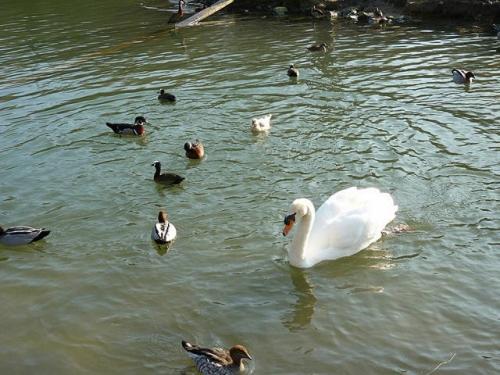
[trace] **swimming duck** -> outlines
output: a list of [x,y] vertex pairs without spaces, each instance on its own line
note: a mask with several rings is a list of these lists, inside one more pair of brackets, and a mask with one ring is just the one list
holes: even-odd
[[453,81],[454,82],[458,84],[468,84],[472,83],[472,80],[476,78],[473,72],[460,69],[452,69]]
[[141,116],[137,116],[135,119],[134,124],[116,123],[112,123],[106,122],[106,125],[114,131],[114,133],[122,135],[131,135],[142,136],[145,132],[145,127],[146,121],[145,117]]
[[321,9],[316,6],[317,5],[313,5],[311,9],[311,16],[314,18],[320,19],[325,17],[325,12]]
[[500,24],[493,24],[492,26],[493,30],[496,34],[498,39],[500,40]]
[[176,100],[176,99],[175,95],[168,93],[166,93],[164,89],[162,89],[159,91],[158,100],[162,101],[166,101],[175,102]]
[[303,268],[309,268],[322,261],[335,259],[352,255],[360,251],[379,239],[385,226],[395,218],[395,214],[398,208],[394,203],[390,194],[381,192],[375,188],[363,188],[351,187],[331,195],[316,212],[313,204],[310,200],[303,198],[294,200],[291,206],[291,213],[285,217],[283,233],[284,237],[289,233],[296,221],[298,221],[298,230],[288,250],[289,261],[292,266]]
[[176,236],[176,229],[174,225],[168,221],[168,217],[165,211],[160,211],[158,215],[158,221],[153,227],[151,235],[151,239],[158,244],[162,245],[167,244],[175,240]]
[[299,72],[298,69],[295,68],[293,64],[291,64],[287,72],[287,75],[290,77],[297,77],[299,76]]
[[326,43],[322,43],[320,44],[316,44],[309,47],[307,49],[312,52],[326,52],[327,50],[328,45]]
[[185,1],[183,0],[179,0],[178,5],[178,9],[177,13],[171,15],[170,19],[169,19],[168,23],[176,23],[180,21],[184,18],[184,11]]
[[189,356],[193,359],[199,372],[204,375],[229,375],[238,374],[244,371],[245,368],[242,359],[252,359],[247,349],[242,345],[236,345],[230,348],[229,350],[217,347],[209,348],[202,348],[197,345],[191,344],[183,340],[182,343],[183,348],[187,351]]
[[202,159],[204,156],[204,147],[202,143],[198,140],[197,139],[194,143],[188,142],[184,143],[184,148],[186,156],[190,159]]
[[26,226],[21,226],[11,227],[4,230],[0,225],[0,243],[6,245],[19,245],[28,244],[40,240],[50,234],[50,231],[44,228],[34,228]]
[[253,133],[264,132],[270,130],[271,126],[271,119],[272,115],[268,114],[260,118],[256,118],[252,119],[251,124],[251,129]]
[[158,161],[154,161],[152,165],[156,168],[156,171],[154,175],[154,181],[161,184],[168,185],[178,184],[182,182],[185,178],[173,173],[165,173],[161,174],[161,163]]

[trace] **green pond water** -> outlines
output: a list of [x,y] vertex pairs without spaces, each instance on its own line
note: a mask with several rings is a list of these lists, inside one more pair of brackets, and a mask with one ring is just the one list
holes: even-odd
[[[255,374],[500,374],[499,129],[500,97],[500,63],[497,38],[479,33],[460,34],[455,26],[415,26],[375,28],[325,22],[227,15],[214,16],[203,26],[175,32],[165,24],[174,5],[163,1],[114,0],[85,2],[5,0],[0,17],[0,226],[27,225],[49,228],[52,232],[45,240],[25,247],[0,247],[0,374],[196,374],[195,368],[180,346],[181,339],[212,345],[244,344],[253,356],[249,370]],[[413,231],[387,236],[356,255],[299,271],[288,264],[286,250],[290,240],[281,236],[283,218],[294,198],[308,197],[317,207],[333,193],[351,186],[374,186],[391,193],[399,208],[394,224],[408,224]],[[179,236],[167,254],[157,250],[149,236],[160,208],[166,208]],[[149,122],[145,138],[116,137],[104,122],[131,122],[136,115],[144,115]],[[187,177],[181,186],[166,189],[154,183],[152,162],[160,159],[165,169]],[[251,117],[273,113],[273,124],[269,135],[253,136],[249,130]],[[204,142],[207,155],[200,163],[184,158],[183,143],[198,138]],[[472,69],[478,78],[469,89],[451,82],[451,68]],[[155,97],[161,87],[177,95],[177,104],[160,104]],[[322,40],[332,46],[326,54],[310,54],[305,47]],[[294,62],[302,74],[296,83],[285,76],[289,64]]]

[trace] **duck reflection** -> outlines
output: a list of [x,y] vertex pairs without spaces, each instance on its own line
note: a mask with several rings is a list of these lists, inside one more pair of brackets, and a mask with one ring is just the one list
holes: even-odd
[[282,318],[283,325],[291,331],[297,331],[306,328],[311,322],[315,306],[317,300],[313,292],[314,287],[309,280],[306,272],[300,269],[290,267],[290,274],[295,290],[293,293],[298,298],[291,312],[289,309]]
[[169,242],[171,243],[163,244],[158,244],[154,243],[154,245],[158,254],[158,255],[162,256],[167,254],[169,250],[173,243],[174,242]]

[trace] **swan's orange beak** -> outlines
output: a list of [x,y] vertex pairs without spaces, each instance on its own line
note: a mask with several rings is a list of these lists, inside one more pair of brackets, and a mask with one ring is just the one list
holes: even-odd
[[285,225],[282,232],[283,234],[283,236],[287,236],[289,232],[290,232],[293,227],[294,222],[292,220],[289,224],[285,224]]
[[283,236],[287,236],[288,234],[291,230],[292,229],[295,222],[295,212],[294,214],[288,215],[285,217],[284,222],[285,225],[282,232]]

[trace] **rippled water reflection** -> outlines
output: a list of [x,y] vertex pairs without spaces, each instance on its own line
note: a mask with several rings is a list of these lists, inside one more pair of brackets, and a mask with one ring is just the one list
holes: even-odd
[[[245,343],[255,359],[251,365],[254,373],[428,373],[455,355],[439,372],[491,374],[500,371],[498,282],[498,77],[500,71],[495,38],[480,34],[459,34],[454,27],[389,27],[384,29],[233,15],[208,21],[206,26],[173,32],[165,26],[167,12],[146,8],[134,0],[81,3],[8,1],[0,19],[0,221],[2,225],[27,224],[45,226],[53,231],[46,241],[28,247],[0,249],[2,307],[0,330],[4,339],[0,353],[1,372],[45,372],[47,373],[195,373],[191,363],[179,347],[182,338],[209,344]],[[396,223],[407,223],[414,229],[408,233],[386,237],[354,257],[324,263],[307,271],[293,269],[286,262],[286,241],[280,234],[283,216],[294,197],[310,197],[318,207],[334,191],[354,185],[375,186],[392,193],[400,208]],[[180,237],[165,255],[149,241],[150,229],[160,207],[167,208]],[[141,113],[150,123],[146,137],[140,139],[121,138],[110,133],[105,121],[131,121]],[[187,181],[180,187],[160,188],[152,182],[152,160],[160,160],[165,168],[185,176]],[[207,157],[200,162],[189,161],[183,155],[182,144],[197,137],[205,143]],[[268,136],[253,136],[249,129],[252,116],[273,113],[273,128]],[[450,82],[452,66],[473,69],[479,79],[468,89]],[[157,103],[156,92],[161,86],[178,95],[175,105]],[[310,54],[305,48],[314,42],[325,41],[334,47],[327,54]],[[289,81],[285,69],[294,62],[302,72],[299,81]],[[150,8],[166,8],[163,1],[145,3]]]

